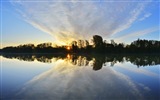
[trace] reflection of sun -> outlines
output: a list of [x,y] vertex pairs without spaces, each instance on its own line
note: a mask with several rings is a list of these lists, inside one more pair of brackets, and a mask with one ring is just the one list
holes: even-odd
[[67,46],[67,50],[70,50],[71,49],[70,46]]
[[68,54],[67,53],[67,58],[70,59],[72,57]]

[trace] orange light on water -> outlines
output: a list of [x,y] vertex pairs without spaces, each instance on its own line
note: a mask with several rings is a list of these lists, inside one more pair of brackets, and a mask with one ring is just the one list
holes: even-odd
[[70,59],[72,57],[68,54],[67,53],[67,58]]

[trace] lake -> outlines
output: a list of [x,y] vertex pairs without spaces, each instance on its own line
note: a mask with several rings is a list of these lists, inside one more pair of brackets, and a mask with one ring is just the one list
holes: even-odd
[[80,55],[62,54],[58,55],[52,54],[3,54],[1,57],[1,100],[15,100],[19,99],[28,100],[108,100],[155,100],[160,100],[160,78],[159,73],[160,63],[160,59],[159,55],[97,55]]

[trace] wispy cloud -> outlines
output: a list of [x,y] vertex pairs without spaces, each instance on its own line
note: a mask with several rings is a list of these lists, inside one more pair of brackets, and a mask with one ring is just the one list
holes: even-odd
[[143,21],[144,20],[152,15],[151,13],[146,13],[143,17],[139,19],[139,21]]
[[76,39],[87,39],[91,37],[93,35],[98,34],[102,36],[109,37],[112,35],[129,28],[138,18],[141,13],[149,2],[90,2],[76,2],[76,0],[72,0],[69,2],[51,2],[51,0],[47,0],[44,2],[23,2],[23,0],[20,0],[17,2],[12,1],[12,3],[21,14],[26,21],[35,27],[45,32],[50,34],[59,41],[64,42],[65,42]]
[[117,38],[116,37],[116,41],[121,41],[132,38],[139,38],[137,37],[141,36],[154,32],[159,30],[159,28],[157,27],[152,27],[152,28],[141,30],[135,32],[129,33],[126,34]]

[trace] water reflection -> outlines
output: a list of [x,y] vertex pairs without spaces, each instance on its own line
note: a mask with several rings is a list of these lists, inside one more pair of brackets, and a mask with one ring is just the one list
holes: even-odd
[[[117,67],[108,67],[111,66],[116,66],[116,63],[122,63],[118,65],[129,66],[134,66],[134,64],[138,66],[154,65],[159,64],[159,57],[155,56],[144,56],[142,57],[138,56],[108,55],[109,56],[101,55],[69,55],[71,54],[63,55],[53,55],[49,54],[45,55],[37,55],[17,54],[13,55],[3,55],[4,57],[13,59],[17,59],[27,61],[41,61],[39,62],[49,63],[53,62],[54,66],[50,69],[34,77],[14,93],[5,97],[5,99],[10,99],[37,100],[93,100],[116,100],[120,99],[125,100],[159,100],[159,90],[158,86],[159,86],[158,76],[159,74],[151,72],[149,70],[139,69],[143,73],[140,75],[136,77],[137,73],[133,75],[136,79],[134,80],[127,74],[121,72],[113,69]],[[133,64],[126,65],[125,62],[130,62]],[[136,71],[129,67],[126,67],[126,69]],[[149,77],[144,73],[151,74],[152,77]],[[140,64],[145,61],[144,65]],[[142,81],[139,81],[139,78],[141,78]]]
[[[64,65],[60,64],[60,63],[52,69],[36,77],[29,82],[22,88],[20,92],[17,93],[15,97],[22,98],[31,99],[33,98],[38,100],[39,99],[52,100],[53,98],[56,100],[62,100],[60,99],[69,100],[78,100],[76,99],[85,100],[103,100],[110,99],[114,100],[120,98],[127,100],[132,99],[143,99],[143,94],[136,84],[128,77],[122,74],[115,72],[110,68],[105,68],[102,70],[96,72],[92,71],[88,68],[83,68],[71,66],[64,62],[63,63]],[[143,89],[144,91],[144,86]]]
[[[117,100],[120,98],[124,100],[135,100],[139,99],[141,100],[145,100],[149,98],[158,98],[156,97],[152,97],[153,94],[150,94],[151,89],[149,87],[142,84],[138,84],[125,75],[112,69],[112,67],[104,67],[103,70],[95,71],[93,71],[91,67],[85,67],[86,63],[86,58],[79,56],[77,60],[75,65],[70,63],[67,62],[69,61],[63,60],[58,60],[53,68],[35,77],[31,80],[19,91],[15,94],[13,98],[18,98],[26,100],[33,99],[33,98],[37,100],[42,99],[49,100],[53,100],[53,98],[56,100],[78,100],[76,99],[85,100],[104,100],[108,99],[113,100]],[[99,67],[98,68],[94,68],[94,67],[99,65],[100,64],[96,64],[93,68],[97,70]],[[77,65],[82,66],[80,67],[76,67]]]
[[3,54],[2,56],[6,58],[15,59],[17,59],[25,61],[35,61],[35,60],[40,62],[47,63],[52,63],[53,61],[52,59],[54,58],[57,60],[54,60],[54,61],[58,60],[59,59],[65,59],[69,61],[74,65],[81,66],[86,66],[90,63],[88,62],[92,62],[93,70],[97,70],[101,69],[104,64],[104,66],[108,63],[110,63],[110,66],[115,66],[113,65],[119,62],[122,63],[126,61],[129,62],[130,62],[138,67],[145,66],[151,66],[160,64],[160,59],[159,55],[74,55],[66,54],[68,55],[62,54],[58,55],[54,54]]

